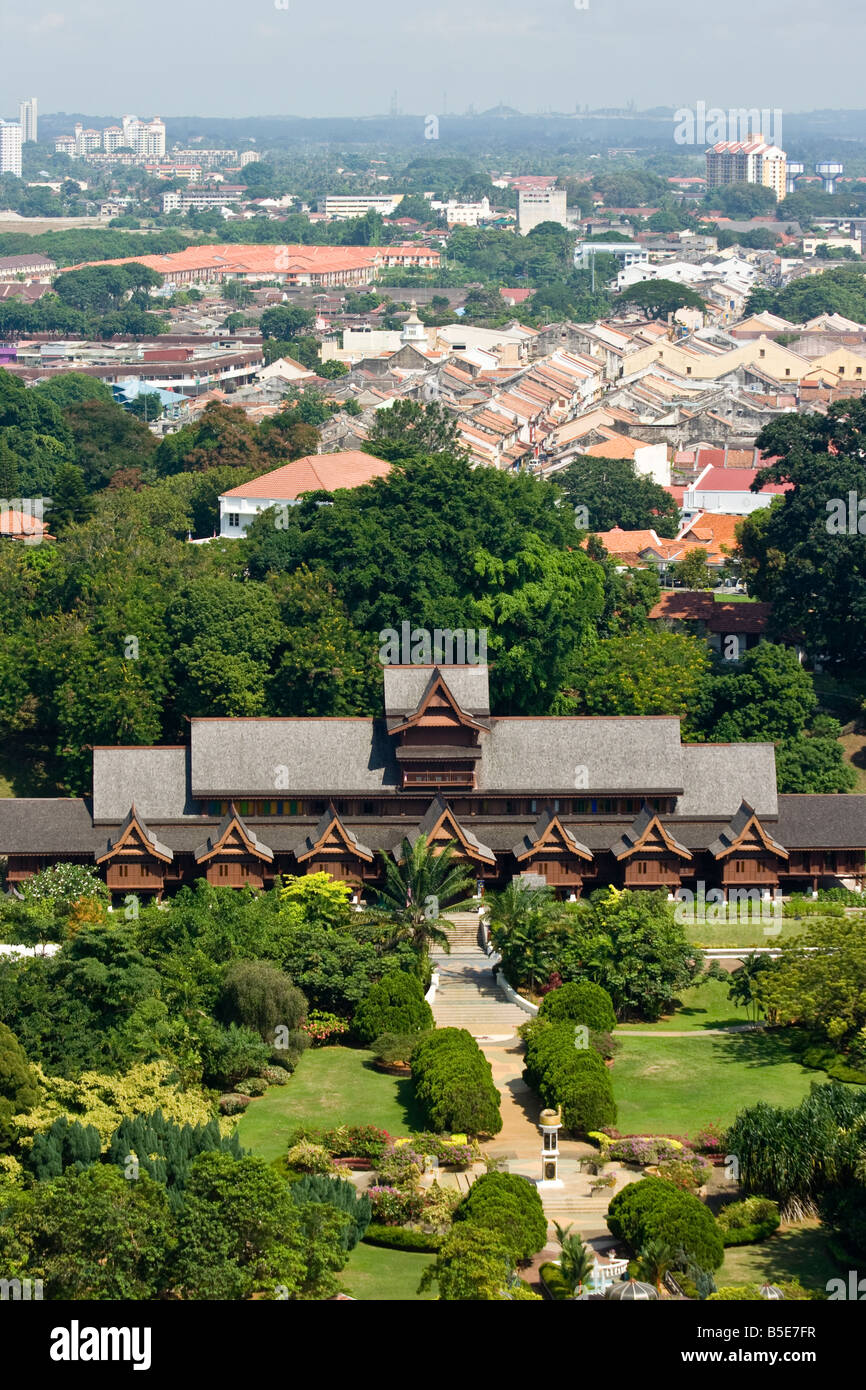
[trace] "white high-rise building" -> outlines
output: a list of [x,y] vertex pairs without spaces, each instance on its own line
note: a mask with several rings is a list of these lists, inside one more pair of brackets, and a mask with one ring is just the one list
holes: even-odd
[[12,174],[20,179],[22,175],[22,132],[20,124],[8,122],[0,119],[0,174]]
[[135,115],[125,115],[122,122],[123,138],[122,144],[129,147],[138,155],[151,159],[161,159],[165,157],[166,141],[165,126],[159,117],[154,117],[151,122],[141,121]]
[[520,188],[518,198],[518,230],[521,235],[525,235],[536,226],[547,221],[554,222],[566,227],[567,201],[567,192],[556,188],[544,189],[526,189]]
[[37,101],[36,96],[22,100],[19,106],[19,113],[22,136],[22,142],[37,141],[38,136]]

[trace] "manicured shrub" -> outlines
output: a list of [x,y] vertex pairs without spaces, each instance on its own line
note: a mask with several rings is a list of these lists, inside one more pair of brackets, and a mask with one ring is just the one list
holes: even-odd
[[385,976],[372,986],[356,1011],[354,1019],[354,1031],[363,1044],[368,1045],[384,1033],[419,1033],[433,1026],[432,1010],[424,998],[424,991],[420,978],[404,971],[397,971]]
[[667,1160],[658,1165],[658,1175],[683,1191],[694,1192],[704,1184],[712,1166],[704,1159],[697,1155],[683,1154],[680,1158]]
[[256,1098],[265,1094],[268,1088],[268,1081],[262,1076],[257,1077],[251,1077],[236,1083],[236,1089],[239,1094],[247,1095],[252,1098]]
[[616,1017],[611,998],[607,991],[597,984],[587,981],[567,983],[543,996],[538,1016],[554,1022],[565,1021],[586,1025],[589,1029],[602,1033],[611,1033],[616,1025]]
[[663,1162],[674,1161],[682,1158],[685,1151],[683,1145],[678,1141],[656,1136],[629,1136],[612,1141],[606,1155],[609,1160],[645,1167]]
[[300,1207],[308,1203],[318,1203],[334,1207],[348,1215],[351,1219],[341,1235],[341,1248],[347,1251],[352,1250],[364,1236],[372,1218],[373,1208],[369,1194],[360,1194],[351,1182],[341,1178],[316,1174],[307,1176],[291,1186],[291,1196],[294,1203]]
[[498,1092],[493,1082],[491,1067],[474,1038],[465,1029],[446,1028],[435,1030],[413,1050],[411,1066],[416,1097],[425,1114],[429,1129],[435,1132],[496,1135],[502,1127]]
[[218,1101],[220,1112],[224,1115],[229,1116],[241,1113],[246,1110],[251,1101],[251,1097],[238,1093],[225,1093],[219,1097]]
[[387,1066],[392,1066],[399,1063],[409,1064],[414,1050],[421,1039],[427,1036],[429,1030],[419,1033],[384,1033],[374,1040],[371,1047],[377,1062]]
[[423,1156],[408,1143],[387,1150],[377,1164],[376,1170],[377,1178],[381,1183],[400,1187],[417,1183],[424,1166]]
[[404,1227],[383,1225],[373,1221],[367,1228],[364,1238],[364,1244],[385,1248],[414,1252],[433,1253],[438,1251],[443,1239],[442,1235]]
[[245,1026],[239,1026],[233,1023],[227,1028],[222,1028],[209,1022],[203,1026],[200,1034],[202,1063],[205,1083],[234,1087],[237,1082],[251,1076],[257,1076],[270,1060],[270,1049],[257,1032]]
[[309,1036],[312,1046],[325,1046],[336,1038],[349,1032],[350,1026],[347,1021],[332,1012],[317,1010],[313,1010],[308,1015],[306,1019],[300,1026],[302,1031]]
[[609,1074],[599,1054],[591,1049],[575,1047],[574,1029],[572,1023],[562,1023],[534,1031],[527,1040],[525,1079],[538,1093],[545,1106],[555,1108],[561,1104],[563,1124],[568,1129],[583,1135],[614,1123],[617,1114]]
[[424,1202],[424,1195],[419,1186],[415,1185],[400,1186],[378,1182],[367,1190],[376,1223],[383,1225],[403,1226],[408,1222],[418,1220],[423,1212]]
[[374,1161],[380,1159],[393,1142],[388,1131],[372,1125],[342,1125],[331,1129],[321,1130],[308,1126],[301,1126],[293,1132],[289,1141],[293,1145],[306,1140],[325,1148],[333,1157],[349,1157],[368,1158]]
[[725,1246],[736,1246],[754,1243],[765,1240],[777,1230],[780,1224],[778,1205],[770,1199],[759,1197],[750,1197],[743,1201],[731,1203],[722,1208],[717,1218]]
[[547,1221],[540,1196],[534,1184],[518,1174],[493,1172],[479,1177],[455,1211],[454,1220],[467,1222],[499,1234],[505,1240],[516,1261],[527,1261],[545,1245],[547,1237]]
[[615,1238],[626,1240],[634,1250],[640,1250],[652,1240],[662,1240],[668,1245],[682,1250],[689,1261],[708,1271],[716,1269],[721,1265],[724,1255],[722,1233],[708,1208],[695,1196],[680,1191],[671,1184],[658,1177],[645,1177],[621,1190],[612,1200],[607,1215],[608,1226]]
[[[760,1290],[761,1286],[756,1283],[742,1285],[722,1286],[708,1296],[707,1301],[764,1301]],[[820,1296],[804,1288],[797,1280],[788,1282],[782,1283],[778,1285],[784,1295],[785,1301],[791,1301],[814,1300]]]
[[571,1300],[573,1296],[572,1290],[565,1279],[559,1266],[551,1262],[540,1265],[539,1274],[543,1286],[548,1296],[554,1300],[559,1301]]
[[285,1067],[270,1065],[263,1068],[261,1073],[261,1077],[270,1084],[280,1086],[287,1084],[290,1078],[290,1073]]
[[302,1141],[289,1148],[286,1158],[286,1164],[288,1168],[303,1173],[333,1175],[334,1171],[334,1165],[331,1156],[324,1147],[307,1141]]

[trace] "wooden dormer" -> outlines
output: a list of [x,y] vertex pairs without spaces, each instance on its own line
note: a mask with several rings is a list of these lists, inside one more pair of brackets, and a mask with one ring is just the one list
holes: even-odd
[[334,878],[347,882],[356,883],[375,878],[375,856],[372,850],[360,843],[355,835],[343,824],[334,806],[330,805],[315,828],[294,851],[296,861],[309,873],[326,872]]
[[416,709],[410,714],[389,723],[389,734],[397,741],[396,756],[401,769],[401,784],[404,789],[443,785],[473,789],[476,784],[475,767],[481,756],[479,736],[488,732],[487,725],[463,710],[450,689],[439,667],[433,671]]
[[[454,813],[441,796],[437,796],[416,829],[406,837],[412,847],[421,834],[425,835],[433,851],[441,853],[448,843],[456,842],[453,858],[470,862],[474,865],[497,869],[495,852],[483,844],[461,824]],[[404,849],[401,844],[393,853],[400,861]]]
[[769,835],[752,806],[743,800],[734,818],[709,847],[709,851],[722,867],[722,883],[725,887],[752,886],[775,888],[779,882],[779,870],[786,868],[789,857],[787,850]]
[[244,821],[231,802],[227,813],[214,833],[194,851],[194,857],[198,865],[205,866],[208,881],[219,886],[239,886],[263,887],[266,876],[270,876],[274,856],[272,850],[264,844]]
[[105,866],[106,885],[112,892],[128,892],[143,891],[161,894],[165,883],[167,866],[173,861],[173,851],[159,841],[149,829],[133,804],[116,836],[110,840],[104,853],[96,855],[96,864]]
[[514,846],[512,853],[522,872],[541,875],[551,888],[579,892],[585,878],[594,875],[593,857],[589,849],[583,844],[563,824],[549,806],[540,816],[531,830]]
[[684,869],[692,860],[691,852],[673,836],[663,824],[658,814],[645,804],[632,826],[610,847],[614,858],[624,865],[624,884],[626,888],[643,888],[676,887],[680,885]]

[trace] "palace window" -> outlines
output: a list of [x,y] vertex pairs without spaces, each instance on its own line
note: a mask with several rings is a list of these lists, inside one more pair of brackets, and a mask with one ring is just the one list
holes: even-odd
[[116,865],[118,877],[125,878],[129,876],[129,866],[125,864]]
[[226,864],[218,864],[218,878],[227,878],[229,875],[229,866]]
[[646,875],[648,871],[648,865],[647,861],[637,861],[636,868],[638,875]]

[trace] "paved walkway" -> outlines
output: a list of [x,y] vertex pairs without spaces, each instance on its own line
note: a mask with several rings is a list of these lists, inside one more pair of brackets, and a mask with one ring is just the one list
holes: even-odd
[[[524,1047],[515,1030],[530,1017],[516,1005],[510,1003],[495,982],[494,970],[477,941],[477,915],[455,913],[451,955],[434,951],[434,964],[440,975],[440,986],[432,1007],[437,1026],[463,1027],[472,1033],[490,1063],[494,1081],[500,1093],[503,1125],[499,1135],[483,1144],[485,1155],[503,1160],[505,1170],[538,1180],[541,1173],[541,1136],[537,1123],[542,1107],[537,1096],[523,1081]],[[615,1177],[615,1186],[592,1194],[590,1174],[579,1171],[581,1160],[598,1152],[591,1144],[567,1139],[560,1140],[560,1176],[563,1187],[539,1189],[551,1233],[554,1220],[565,1226],[572,1223],[585,1239],[610,1239],[605,1217],[612,1195],[640,1175],[611,1163],[604,1172]],[[556,1252],[548,1249],[546,1259]]]
[[652,1037],[687,1038],[713,1036],[751,1032],[762,1031],[764,1025],[749,1023],[691,1030],[647,1029],[614,1029],[615,1037]]

